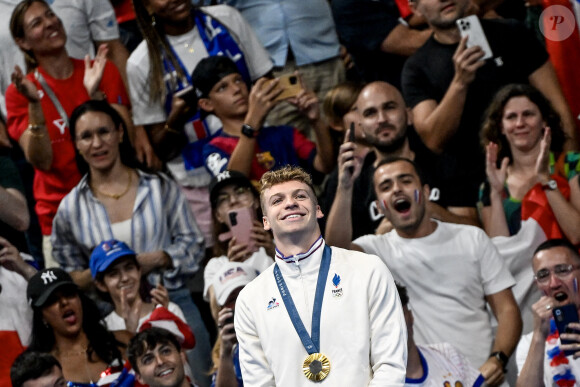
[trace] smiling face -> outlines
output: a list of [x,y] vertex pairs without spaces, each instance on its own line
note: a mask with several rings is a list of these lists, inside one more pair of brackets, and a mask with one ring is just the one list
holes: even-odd
[[21,21],[24,33],[22,38],[16,37],[16,42],[24,51],[31,51],[36,56],[56,50],[63,49],[66,43],[66,34],[61,21],[47,5],[41,2],[33,2],[30,6],[24,13]]
[[456,20],[457,20],[466,16],[470,5],[469,0],[415,0],[410,3],[414,11],[419,15],[424,17],[432,28],[441,30],[456,29]]
[[[537,279],[536,283],[541,292],[547,296],[555,299],[558,306],[573,303],[580,308],[580,297],[578,292],[580,277],[580,272],[578,269],[580,266],[580,258],[567,248],[562,246],[558,246],[542,250],[535,255],[532,263],[534,272],[538,278],[542,272],[549,272],[548,277],[543,281]],[[572,264],[572,270],[564,274],[556,274],[554,271],[558,272],[561,267],[568,267]]]
[[180,23],[190,18],[192,6],[191,1],[187,0],[144,0],[148,12],[155,15],[156,20],[165,24]]
[[536,104],[531,101],[526,96],[519,96],[509,99],[504,108],[502,116],[502,133],[506,138],[513,152],[514,150],[527,151],[539,146],[546,123],[543,119],[542,115]]
[[366,142],[384,153],[391,153],[401,148],[406,140],[406,134],[407,126],[411,124],[410,117],[408,113],[403,99],[400,93],[395,87],[383,82],[374,82],[365,87],[359,95],[356,105],[364,138]]
[[91,169],[102,170],[107,170],[113,167],[117,163],[121,163],[120,159],[119,146],[122,140],[123,134],[122,128],[116,128],[114,123],[110,116],[103,112],[89,111],[78,118],[76,122],[76,132],[75,143],[78,150],[85,160]]
[[141,271],[136,262],[136,258],[132,256],[127,256],[118,259],[111,265],[106,270],[101,280],[94,282],[99,290],[109,294],[115,305],[120,305],[122,298],[122,294],[125,293],[127,300],[130,304],[139,296],[139,292],[141,276]]
[[77,290],[71,287],[62,287],[54,292],[47,301],[42,308],[42,315],[47,324],[53,328],[55,335],[70,337],[76,336],[82,328],[83,314],[81,301]]
[[248,110],[249,93],[247,86],[240,73],[232,73],[224,77],[211,88],[208,98],[201,98],[198,105],[204,110],[212,113],[221,118],[245,116]]
[[314,193],[308,185],[299,181],[294,180],[274,185],[266,189],[262,194],[263,212],[264,210],[263,222],[265,230],[272,230],[274,237],[277,240],[286,236],[301,235],[308,237],[314,236],[314,240],[320,236],[320,232],[317,220],[323,216],[322,212],[318,204]]
[[424,224],[429,222],[429,218],[425,216],[426,202],[429,196],[429,190],[427,186],[422,186],[418,175],[411,163],[404,161],[397,161],[382,165],[377,168],[374,175],[374,186],[378,202],[378,206],[399,234],[408,237],[412,237]]
[[146,384],[152,387],[175,387],[183,385],[185,380],[184,365],[181,353],[172,343],[168,342],[167,343],[157,344],[154,349],[147,349],[144,354],[137,359],[138,369],[138,379],[142,384]]

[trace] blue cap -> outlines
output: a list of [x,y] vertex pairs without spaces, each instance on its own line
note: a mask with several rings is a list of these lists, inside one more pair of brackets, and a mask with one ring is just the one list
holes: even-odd
[[118,259],[127,256],[136,256],[136,254],[128,245],[123,242],[112,239],[107,241],[102,242],[96,247],[94,249],[91,255],[89,265],[93,279],[95,279],[98,274],[105,271],[110,265]]

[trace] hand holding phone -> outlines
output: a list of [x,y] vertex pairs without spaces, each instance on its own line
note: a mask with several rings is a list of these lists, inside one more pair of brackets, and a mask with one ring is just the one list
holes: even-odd
[[235,209],[228,212],[228,221],[233,237],[235,237],[237,242],[246,244],[248,251],[256,251],[255,241],[251,237],[251,229],[253,225],[253,220],[255,217],[253,208],[248,207],[244,207]]
[[[564,333],[569,333],[572,331],[568,329],[568,324],[573,323],[579,323],[579,318],[576,306],[575,304],[568,304],[558,307],[554,307],[552,311],[556,325],[558,331],[560,336]],[[561,344],[578,344],[576,341],[568,340],[560,338]],[[567,357],[579,351],[572,350],[563,351]]]
[[184,100],[189,107],[197,110],[197,102],[198,104],[197,96],[193,87],[194,86],[189,86],[175,93],[175,96]]
[[303,89],[298,78],[295,74],[286,74],[279,77],[278,88],[284,90],[274,99],[277,101],[284,100],[293,97],[297,96]]
[[484,53],[483,60],[494,57],[484,32],[479,19],[476,15],[472,15],[458,20],[456,22],[462,37],[468,36],[466,47],[469,48],[474,46],[478,46],[482,49]]

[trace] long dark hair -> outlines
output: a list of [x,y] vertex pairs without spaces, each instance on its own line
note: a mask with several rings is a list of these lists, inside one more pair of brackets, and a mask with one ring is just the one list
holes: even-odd
[[149,78],[149,97],[151,101],[162,101],[167,92],[164,82],[163,60],[162,59],[164,55],[171,63],[176,72],[177,77],[187,82],[187,74],[183,70],[178,57],[175,54],[168,41],[162,24],[160,20],[155,20],[155,14],[150,15],[144,4],[145,0],[134,0],[133,4],[138,24],[148,48],[148,53],[150,65]]
[[516,97],[526,97],[538,107],[543,119],[550,128],[552,138],[550,150],[558,156],[562,151],[566,136],[562,128],[561,121],[559,114],[555,111],[550,102],[542,93],[531,85],[523,84],[509,84],[498,91],[491,103],[486,111],[484,122],[480,133],[481,143],[484,148],[490,142],[498,143],[498,164],[505,156],[512,160],[512,156],[510,147],[506,137],[502,133],[502,120],[505,107],[509,100]]
[[[120,125],[123,130],[123,140],[119,145],[120,158],[123,165],[133,168],[146,169],[146,167],[138,162],[135,153],[128,136],[127,126],[125,122],[117,111],[105,100],[89,100],[75,108],[69,119],[69,129],[72,141],[76,142],[76,125],[78,120],[85,114],[89,112],[99,112],[105,114],[110,117],[114,124],[116,131]],[[88,165],[75,146],[75,159],[79,170],[83,175],[90,172]]]
[[[82,328],[88,339],[89,343],[87,350],[87,356],[90,361],[93,361],[92,356],[93,353],[106,363],[109,364],[118,359],[122,363],[122,356],[119,347],[125,347],[125,345],[116,339],[112,332],[108,331],[102,322],[99,310],[95,303],[82,292],[76,290],[81,302],[83,315]],[[33,307],[33,322],[31,343],[28,349],[41,352],[51,352],[55,346],[55,337],[53,329],[50,325],[44,323],[42,313],[43,307]]]

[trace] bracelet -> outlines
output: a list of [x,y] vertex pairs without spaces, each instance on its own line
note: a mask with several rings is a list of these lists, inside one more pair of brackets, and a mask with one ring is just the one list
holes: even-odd
[[176,134],[180,134],[182,133],[178,131],[169,127],[168,124],[165,124],[164,128],[164,132],[165,131]]
[[39,129],[45,125],[43,125],[29,124],[26,130],[28,132],[31,137],[40,138],[44,137],[45,135],[46,134],[42,132],[40,133],[35,133],[35,131],[41,130]]

